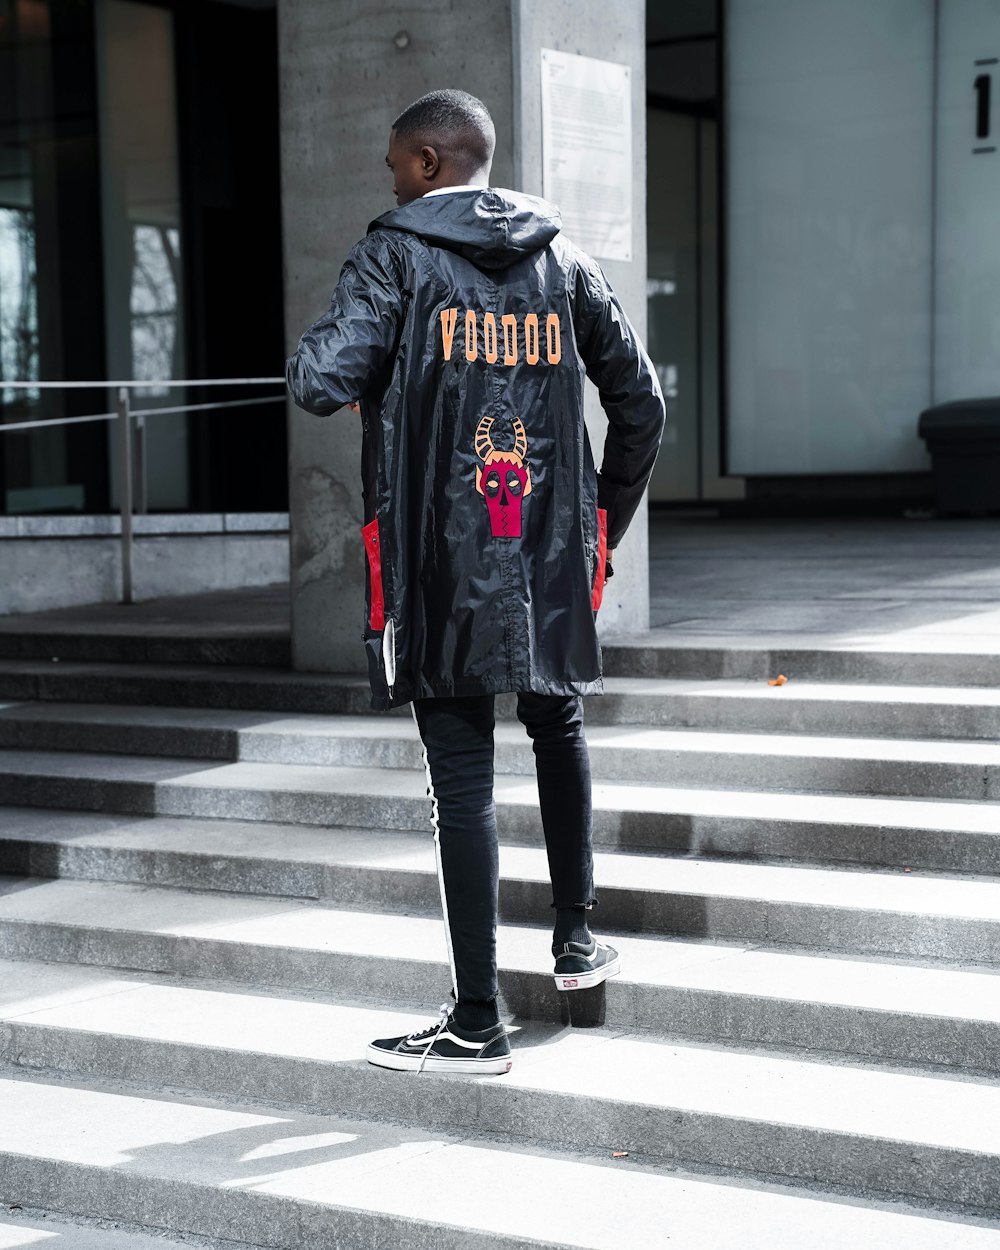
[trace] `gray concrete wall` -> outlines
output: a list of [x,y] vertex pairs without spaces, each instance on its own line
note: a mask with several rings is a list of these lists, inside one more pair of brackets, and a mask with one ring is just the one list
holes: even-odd
[[[133,551],[134,592],[137,600],[273,584],[287,581],[289,569],[287,519],[283,514],[231,514],[202,516],[182,515],[134,517],[136,536]],[[120,518],[109,516],[0,518],[0,615],[119,601],[121,591]]]
[[[278,0],[279,25],[286,314],[289,354],[302,331],[325,310],[345,256],[374,216],[394,206],[391,175],[383,162],[392,118],[427,90],[448,86],[468,90],[486,102],[498,131],[491,183],[541,193],[540,48],[546,46],[630,63],[633,83],[634,217],[633,262],[605,264],[606,271],[641,333],[645,331],[645,145],[644,4],[633,0],[602,8],[595,0],[432,0],[417,7],[372,6],[357,0]],[[365,566],[361,540],[360,419],[347,409],[322,419],[289,408],[292,645],[294,667],[308,671],[360,671],[364,665],[362,630]],[[602,632],[644,629],[648,622],[648,573],[644,507],[622,549],[600,613]],[[594,391],[588,398],[587,419],[599,465],[606,425]]]
[[[374,6],[359,0],[279,0],[283,225],[288,353],[292,352],[302,331],[327,308],[345,256],[376,215],[395,207],[392,176],[384,162],[392,119],[416,98],[430,90],[451,86],[479,96],[489,108],[498,132],[491,180],[508,186],[513,175],[513,132],[511,12],[507,3],[430,0],[417,6]],[[289,407],[292,644],[294,668],[309,671],[360,671],[365,665],[362,632],[365,576],[360,468],[360,417],[346,408],[326,420]],[[409,37],[404,48],[396,45],[402,31]]]

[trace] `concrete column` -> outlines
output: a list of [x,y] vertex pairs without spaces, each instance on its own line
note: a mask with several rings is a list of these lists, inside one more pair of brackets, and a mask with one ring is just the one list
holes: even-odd
[[[645,340],[647,313],[645,0],[620,0],[610,5],[600,0],[515,0],[512,6],[514,39],[515,187],[531,194],[542,195],[541,51],[543,47],[629,65],[632,94],[632,230],[632,261],[598,260],[641,337]],[[599,633],[602,638],[646,630],[649,626],[649,579],[647,507],[645,497],[614,560],[615,576],[606,586],[598,619]],[[595,386],[586,386],[585,417],[597,467],[601,465],[607,423]]]
[[[372,218],[394,206],[391,175],[384,163],[391,120],[409,103],[432,88],[455,87],[476,94],[490,109],[498,135],[490,182],[541,194],[540,49],[544,46],[625,62],[633,66],[634,261],[601,263],[641,333],[645,333],[645,141],[644,4],[636,0],[605,8],[596,0],[428,0],[419,6],[371,6],[360,0],[278,0],[286,320],[289,354],[302,331],[327,307],[344,258]],[[289,407],[289,438],[292,641],[294,668],[303,671],[361,671],[364,582],[359,418],[346,409],[324,420]],[[642,630],[648,626],[648,567],[644,506],[622,547],[601,611],[602,633]],[[598,465],[606,423],[592,386],[585,411]]]

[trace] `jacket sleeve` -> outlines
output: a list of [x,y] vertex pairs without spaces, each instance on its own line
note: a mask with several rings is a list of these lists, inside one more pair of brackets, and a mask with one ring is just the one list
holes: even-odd
[[666,418],[664,398],[655,367],[598,262],[581,256],[577,269],[574,309],[574,324],[578,348],[589,378],[598,386],[601,403],[609,421],[602,466],[598,473],[598,506],[607,510],[607,549],[617,548],[634,514],[650,478]]
[[328,416],[366,392],[394,348],[403,315],[402,277],[389,251],[377,235],[368,235],[353,247],[342,268],[328,311],[303,333],[295,354],[286,361],[286,381],[296,405],[318,416]]

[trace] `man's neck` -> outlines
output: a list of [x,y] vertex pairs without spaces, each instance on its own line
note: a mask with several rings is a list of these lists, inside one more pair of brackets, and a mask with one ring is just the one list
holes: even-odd
[[479,190],[485,190],[488,184],[482,183],[468,183],[437,187],[432,189],[424,193],[423,198],[429,196],[474,189]]

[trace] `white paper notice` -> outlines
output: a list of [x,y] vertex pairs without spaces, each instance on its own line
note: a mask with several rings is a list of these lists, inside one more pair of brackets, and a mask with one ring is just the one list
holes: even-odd
[[543,196],[559,206],[566,235],[594,257],[632,260],[632,158],[630,66],[546,48],[541,49]]

